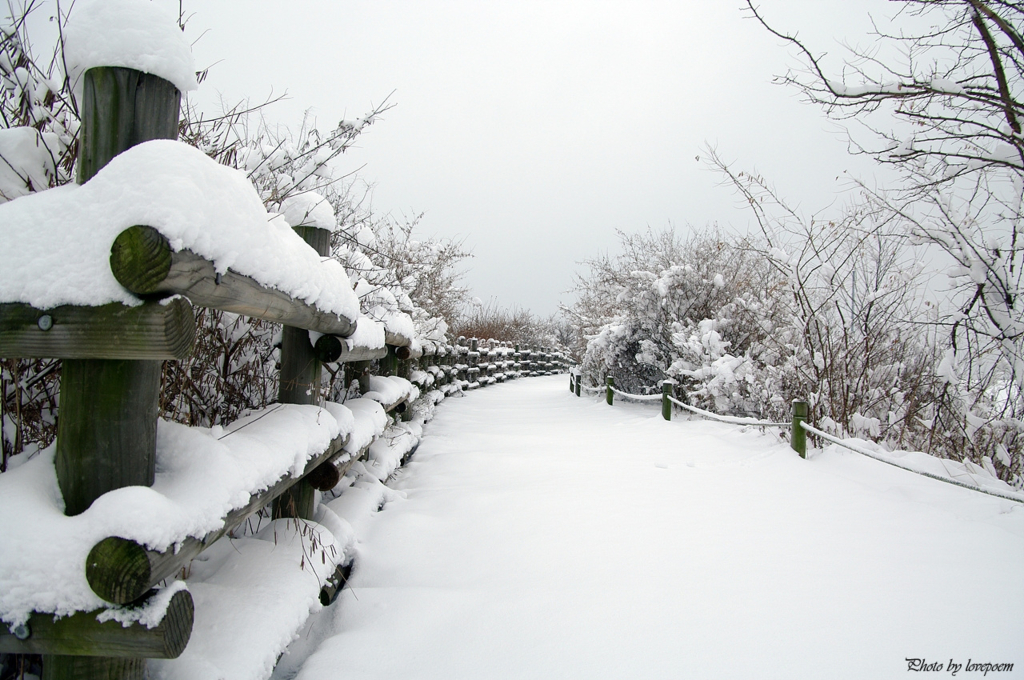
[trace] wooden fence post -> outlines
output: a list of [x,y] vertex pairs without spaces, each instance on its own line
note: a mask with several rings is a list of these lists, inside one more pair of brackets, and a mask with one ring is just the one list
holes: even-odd
[[[319,404],[320,398],[322,365],[306,329],[288,326],[283,326],[282,336],[278,399],[279,403],[304,404]],[[292,518],[313,519],[315,500],[315,490],[308,480],[303,479],[274,500],[272,507],[272,518]],[[293,229],[323,257],[330,255],[331,231],[309,226],[298,226]]]
[[606,400],[608,405],[613,405],[614,394],[613,390],[614,384],[614,380],[613,376],[609,375],[606,379]]
[[791,438],[791,446],[795,451],[799,453],[800,457],[806,459],[806,432],[800,424],[807,421],[809,411],[807,402],[798,401],[794,401],[792,405],[793,409],[792,431]]
[[[102,493],[126,486],[152,486],[155,473],[156,436],[162,363],[154,360],[75,360],[64,360],[61,379],[55,469],[67,516],[83,513]],[[85,183],[118,154],[143,141],[177,138],[180,94],[173,84],[159,77],[126,68],[104,67],[90,69],[84,76],[78,168],[78,183]],[[146,659],[93,656],[43,655],[43,678],[48,680],[110,678],[139,679],[145,677]]]
[[671,421],[672,407],[672,403],[670,399],[675,381],[668,379],[662,382],[662,415],[665,421]]

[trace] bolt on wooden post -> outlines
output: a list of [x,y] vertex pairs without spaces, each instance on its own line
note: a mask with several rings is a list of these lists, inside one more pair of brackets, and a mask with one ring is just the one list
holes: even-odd
[[791,446],[795,451],[799,453],[800,457],[806,459],[806,432],[802,426],[802,423],[806,422],[809,414],[809,408],[807,402],[797,401],[793,401],[793,412]]

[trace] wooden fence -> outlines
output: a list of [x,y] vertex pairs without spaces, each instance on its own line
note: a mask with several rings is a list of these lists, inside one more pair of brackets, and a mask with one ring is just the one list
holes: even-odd
[[[218,273],[213,262],[187,250],[175,251],[160,232],[144,224],[125,229],[111,244],[110,268],[118,283],[145,301],[141,306],[61,307],[43,310],[20,303],[0,303],[0,356],[8,358],[54,358],[63,359],[55,466],[67,516],[81,514],[104,493],[130,485],[153,486],[162,361],[188,358],[197,332],[193,306],[207,307],[283,324],[278,401],[287,404],[317,404],[324,363],[345,363],[347,374],[358,379],[362,393],[369,391],[370,374],[402,376],[423,387],[435,386],[448,392],[485,386],[524,375],[541,375],[566,370],[566,358],[547,349],[527,350],[471,339],[452,345],[427,344],[427,351],[417,350],[412,338],[387,332],[384,347],[359,347],[346,340],[356,329],[356,321],[318,308],[233,271]],[[186,589],[174,593],[162,622],[154,628],[96,619],[98,612],[82,612],[55,620],[50,612],[34,612],[26,625],[0,628],[0,653],[43,654],[44,678],[144,678],[147,658],[177,658],[188,644],[194,617],[193,600]],[[160,581],[179,572],[195,556],[268,504],[274,517],[312,518],[316,490],[330,490],[349,466],[367,452],[368,445],[353,456],[341,456],[349,437],[345,434],[311,457],[299,474],[285,476],[224,516],[222,527],[203,536],[189,536],[174,549],[156,552],[133,540],[112,535],[97,543],[83,566],[89,585],[100,598],[116,605],[141,605]],[[176,139],[180,94],[168,81],[127,68],[93,68],[84,75],[79,182],[84,184],[118,153],[150,139]],[[295,231],[322,256],[329,255],[330,232],[301,226]],[[321,601],[332,602],[344,576],[340,572],[323,587]],[[408,410],[407,397],[381,406],[398,418]],[[309,331],[320,334],[313,344]]]

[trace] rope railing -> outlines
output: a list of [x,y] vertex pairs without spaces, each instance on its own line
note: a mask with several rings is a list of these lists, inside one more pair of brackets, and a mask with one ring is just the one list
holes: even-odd
[[724,416],[689,405],[669,396],[668,400],[677,406],[708,419],[729,424],[757,426],[760,427],[791,427],[791,422],[774,422],[762,421],[755,418],[745,417]]
[[[614,378],[608,375],[605,387],[590,387],[582,385],[582,375],[576,370],[570,377],[570,391],[580,396],[582,391],[592,394],[604,392],[607,403],[612,406],[616,394],[625,399],[635,401],[649,401],[660,400],[662,404],[662,415],[665,420],[670,420],[673,405],[705,418],[728,424],[762,427],[791,427],[790,447],[806,460],[807,443],[806,438],[807,433],[871,458],[910,472],[964,488],[1015,502],[1024,503],[1024,495],[983,488],[973,475],[964,472],[975,483],[971,484],[960,480],[920,470],[898,463],[808,425],[809,407],[807,402],[793,401],[793,419],[789,423],[764,421],[748,417],[724,416],[683,403],[671,395],[673,381],[663,381],[661,395],[638,395],[622,391],[614,386]],[[951,476],[957,474],[947,468]]]
[[658,394],[639,395],[625,392],[611,386],[612,391],[624,398],[636,401],[651,401],[656,400],[661,401],[664,395]]
[[[845,448],[870,458],[913,473],[982,493],[1017,502],[1024,502],[1024,495],[1012,494],[983,488],[976,481],[973,475],[966,473],[976,484],[971,484],[955,479],[915,469],[886,458],[875,453],[822,431],[801,421],[799,426],[804,430],[831,443]],[[955,474],[951,470],[949,474]]]

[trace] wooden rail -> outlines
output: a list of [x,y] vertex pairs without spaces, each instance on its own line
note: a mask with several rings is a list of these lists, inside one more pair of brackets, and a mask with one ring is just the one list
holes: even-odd
[[214,263],[187,250],[173,251],[167,238],[151,227],[138,225],[121,232],[111,246],[110,265],[116,280],[127,289],[142,298],[159,298],[177,294],[185,296],[196,305],[230,312],[318,332],[348,337],[355,329],[355,320],[319,310],[313,306],[230,270],[223,274],[216,273]]

